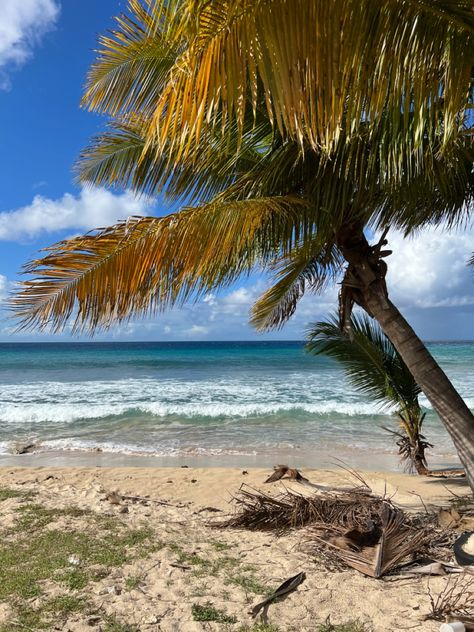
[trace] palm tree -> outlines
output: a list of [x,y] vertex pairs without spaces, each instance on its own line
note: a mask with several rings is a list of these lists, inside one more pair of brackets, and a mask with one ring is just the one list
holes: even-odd
[[[38,276],[25,282],[11,302],[23,325],[60,328],[72,317],[77,327],[91,329],[181,303],[228,284],[257,266],[276,271],[276,283],[254,307],[253,322],[260,330],[282,325],[291,315],[305,290],[317,291],[342,274],[341,321],[348,330],[352,306],[357,303],[380,324],[447,427],[474,489],[474,416],[388,296],[386,284],[386,230],[393,226],[409,232],[426,224],[445,222],[448,227],[463,221],[473,196],[472,137],[466,112],[472,103],[471,82],[474,18],[468,0],[293,0],[157,0],[129,0],[129,15],[119,17],[116,31],[101,40],[101,49],[89,75],[83,104],[112,117],[111,127],[84,151],[78,167],[81,181],[132,188],[149,196],[165,190],[171,199],[200,204],[162,218],[134,218],[98,232],[53,245],[46,256],[27,265],[25,271]],[[366,227],[383,232],[378,244],[370,245],[366,237]]]
[[429,474],[424,451],[431,446],[422,434],[422,428],[425,417],[418,400],[421,390],[400,355],[383,333],[378,325],[366,315],[359,316],[351,315],[351,338],[341,330],[338,317],[332,317],[326,322],[319,322],[312,326],[307,336],[306,350],[315,355],[327,355],[342,364],[350,382],[358,391],[366,395],[386,409],[394,408],[400,420],[400,431],[387,430],[396,436],[400,456],[408,465],[422,475]]

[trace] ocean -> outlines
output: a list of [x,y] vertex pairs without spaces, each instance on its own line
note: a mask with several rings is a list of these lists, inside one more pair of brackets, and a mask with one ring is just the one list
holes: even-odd
[[[398,461],[393,439],[381,426],[397,428],[396,416],[353,390],[340,366],[330,359],[312,356],[305,352],[302,342],[286,342],[107,343],[0,344],[0,463],[29,463],[34,456],[37,464],[74,462],[81,453],[99,464],[214,465],[265,466],[286,460],[297,466],[325,467],[341,462],[366,469],[397,469]],[[429,348],[470,406],[474,409],[474,342],[438,342],[429,344]],[[457,463],[452,443],[426,400],[421,398],[427,413],[425,435],[435,447],[429,452],[430,464],[444,466]],[[11,447],[18,441],[38,444],[37,455],[11,456]]]

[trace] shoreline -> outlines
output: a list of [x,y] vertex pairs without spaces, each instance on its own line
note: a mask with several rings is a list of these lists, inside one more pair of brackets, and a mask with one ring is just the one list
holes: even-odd
[[[24,454],[0,453],[0,467],[89,467],[174,468],[182,466],[205,468],[271,468],[278,463],[285,463],[293,467],[308,469],[338,470],[341,466],[373,472],[404,473],[404,467],[397,454],[388,452],[376,452],[372,449],[364,449],[341,446],[331,454],[324,450],[309,450],[289,448],[273,449],[265,453],[237,453],[233,454],[225,453],[215,454],[190,452],[173,455],[165,455],[153,453],[128,453],[95,448],[88,450],[59,450],[42,448],[40,443],[38,449]],[[427,454],[430,469],[448,469],[461,467],[457,455],[433,455]]]

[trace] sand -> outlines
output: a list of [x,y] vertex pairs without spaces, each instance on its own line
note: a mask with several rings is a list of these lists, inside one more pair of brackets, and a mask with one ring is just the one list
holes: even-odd
[[[275,491],[283,488],[284,482],[262,485],[269,472],[261,469],[252,469],[245,473],[240,468],[25,468],[0,468],[0,487],[37,491],[36,502],[52,508],[75,507],[114,514],[130,526],[151,525],[166,546],[142,560],[113,571],[112,575],[94,584],[87,597],[105,612],[113,614],[144,632],[191,632],[199,630],[238,630],[243,624],[252,625],[249,609],[262,598],[236,579],[251,575],[253,581],[274,589],[289,576],[305,571],[307,578],[300,588],[282,601],[269,606],[269,619],[282,632],[313,632],[329,615],[333,624],[358,619],[366,623],[376,632],[414,629],[421,632],[433,632],[439,629],[439,623],[423,620],[430,608],[428,585],[433,594],[438,594],[446,584],[447,578],[370,579],[353,570],[330,572],[319,562],[308,556],[301,547],[301,533],[297,531],[279,538],[267,533],[212,529],[206,524],[208,520],[232,511],[231,498],[242,483]],[[374,491],[391,495],[396,503],[411,510],[447,504],[452,495],[448,489],[461,496],[469,490],[462,480],[447,481],[400,474],[369,472],[363,476]],[[233,625],[193,621],[191,606],[207,602],[237,618],[239,623]],[[341,471],[305,470],[305,474],[312,482],[324,485],[348,484],[347,474]],[[206,574],[198,574],[184,562],[180,568],[178,549],[215,563],[216,571]],[[105,500],[106,492],[116,491],[122,495],[149,497],[169,504],[123,502],[116,506]],[[100,631],[102,627],[73,614],[63,629],[71,632]],[[12,523],[17,501],[12,499],[1,503],[0,525],[4,527]],[[125,578],[139,574],[142,579],[139,588],[132,590],[124,590]],[[0,625],[8,613],[8,607],[0,602]],[[226,558],[232,559],[231,566],[226,566]],[[129,513],[120,513],[125,504]]]

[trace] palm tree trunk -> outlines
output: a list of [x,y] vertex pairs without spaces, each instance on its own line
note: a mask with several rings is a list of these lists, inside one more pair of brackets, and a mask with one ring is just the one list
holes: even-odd
[[452,439],[460,459],[465,469],[469,484],[474,493],[474,416],[462,398],[406,320],[389,299],[385,282],[386,264],[379,258],[391,253],[381,253],[380,247],[385,244],[385,240],[373,247],[369,245],[362,231],[356,226],[339,237],[338,242],[342,252],[349,264],[346,274],[347,281],[342,282],[350,293],[351,300],[358,304],[374,318],[400,354],[422,390],[443,422]]
[[430,470],[426,467],[425,462],[424,456],[420,454],[416,454],[414,457],[414,466],[418,475],[421,475],[426,476],[430,474]]
[[399,311],[388,298],[371,288],[366,297],[366,301],[371,313],[402,357],[419,385],[445,425],[452,439],[465,470],[472,490],[474,491],[474,417],[462,398],[411,327]]

